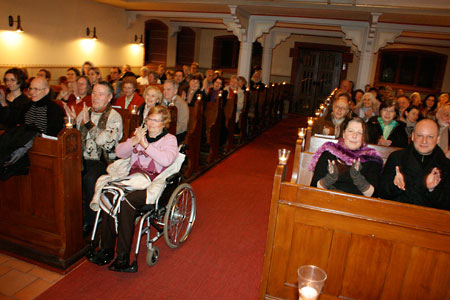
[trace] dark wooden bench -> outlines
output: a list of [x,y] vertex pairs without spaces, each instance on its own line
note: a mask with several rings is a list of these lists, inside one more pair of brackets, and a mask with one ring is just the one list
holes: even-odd
[[206,143],[209,147],[207,162],[209,164],[215,161],[219,158],[219,154],[220,134],[221,130],[223,113],[223,108],[222,106],[223,100],[221,96],[216,98],[216,102],[207,102],[206,105],[204,114],[205,120],[204,118],[205,125]]
[[237,94],[233,94],[235,95],[231,98],[227,99],[223,109],[224,111],[224,122],[226,129],[226,136],[225,153],[227,153],[231,151],[234,147],[234,141],[236,113],[237,99]]
[[168,130],[168,132],[174,135],[176,135],[177,125],[177,115],[178,115],[177,111],[177,107],[174,105],[169,105],[168,108],[170,115],[171,119],[170,124]]
[[249,111],[248,109],[248,134],[251,138],[252,137],[256,136],[258,133],[258,126],[260,118],[259,117],[259,113],[258,109],[259,105],[260,97],[261,92],[258,90],[252,90],[248,91],[248,96],[247,98]]
[[64,129],[58,136],[58,140],[35,138],[33,146],[28,153],[31,164],[28,175],[14,176],[6,181],[0,181],[0,249],[61,269],[66,269],[83,255],[85,244],[82,235],[82,201],[81,168],[82,163],[81,150],[81,139],[79,131],[75,129]]
[[[312,153],[302,152],[300,146],[295,153],[294,161],[300,165],[293,174],[290,182],[286,180],[286,166],[279,164],[276,169],[274,178],[264,262],[259,299],[298,299],[297,278],[296,270],[299,266],[312,264],[320,267],[326,271],[328,276],[320,299],[390,299],[449,299],[450,291],[450,212],[441,210],[310,187],[308,178],[304,174],[304,168],[312,158]],[[301,145],[303,141],[298,141],[296,145]]]
[[121,116],[122,117],[123,129],[123,134],[122,138],[120,142],[126,141],[128,138],[133,136],[136,128],[141,125],[141,121],[139,115],[137,114],[132,114],[130,110],[121,108],[113,107]]
[[202,132],[203,116],[203,111],[204,105],[203,101],[196,101],[194,107],[189,106],[189,118],[188,129],[185,142],[186,142],[187,148],[186,152],[188,161],[187,168],[185,172],[185,177],[188,178],[194,173],[198,171],[199,167],[200,155],[200,149]]

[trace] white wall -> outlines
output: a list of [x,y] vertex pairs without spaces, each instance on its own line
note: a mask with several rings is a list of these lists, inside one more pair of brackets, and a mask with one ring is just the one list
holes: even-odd
[[[93,62],[96,66],[110,66],[128,64],[136,68],[143,65],[143,47],[133,44],[135,34],[144,34],[144,20],[140,18],[128,29],[125,10],[86,0],[72,0],[68,1],[50,0],[16,0],[14,1],[0,1],[0,19],[4,25],[0,29],[0,76],[2,76],[5,69],[12,66],[33,66],[61,68],[65,72],[64,68],[71,66],[80,67],[84,61],[88,60]],[[24,33],[13,32],[7,25],[7,19],[10,14],[15,18],[20,14]],[[97,31],[98,41],[86,39],[86,27],[95,27]]]

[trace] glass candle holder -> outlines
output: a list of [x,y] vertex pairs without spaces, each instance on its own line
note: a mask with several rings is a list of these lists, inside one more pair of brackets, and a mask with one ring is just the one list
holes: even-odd
[[67,117],[64,117],[65,125],[66,128],[73,128],[73,124],[74,120],[69,116],[65,116]]
[[132,108],[131,113],[133,114],[137,114],[137,105],[132,105]]
[[278,157],[279,163],[284,165],[286,164],[290,154],[290,150],[286,149],[278,149]]
[[298,128],[298,137],[302,139],[304,139],[306,135],[306,128]]
[[316,109],[315,113],[316,117],[318,117],[322,114],[321,113],[320,109]]
[[313,117],[308,117],[308,122],[307,120],[308,126],[308,127],[312,127],[314,122],[314,121]]
[[318,299],[321,292],[323,288],[327,275],[325,271],[318,267],[311,265],[300,266],[297,271],[298,275],[299,300],[314,300]]

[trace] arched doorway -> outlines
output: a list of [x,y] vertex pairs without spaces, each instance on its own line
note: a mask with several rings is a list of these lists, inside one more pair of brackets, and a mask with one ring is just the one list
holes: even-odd
[[191,28],[187,27],[181,27],[180,31],[178,32],[177,39],[176,65],[179,66],[186,65],[190,65],[194,61],[195,45],[196,34]]
[[167,58],[167,44],[168,30],[168,26],[158,20],[149,20],[145,22],[145,33],[144,64],[166,64]]

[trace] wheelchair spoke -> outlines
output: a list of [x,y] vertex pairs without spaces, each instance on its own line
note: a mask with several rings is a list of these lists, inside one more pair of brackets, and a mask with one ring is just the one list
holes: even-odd
[[183,184],[172,196],[165,219],[167,224],[165,227],[165,238],[168,245],[173,248],[177,247],[187,239],[195,220],[195,212],[196,208],[195,199],[192,189],[188,184]]

